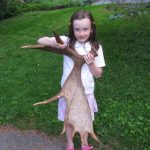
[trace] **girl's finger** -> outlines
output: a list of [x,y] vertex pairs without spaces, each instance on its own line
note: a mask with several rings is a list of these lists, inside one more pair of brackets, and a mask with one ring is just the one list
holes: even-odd
[[87,55],[87,59],[91,60],[89,61],[94,61],[94,56],[90,53],[88,54]]
[[94,63],[94,56],[90,53],[89,53],[85,55],[84,58],[87,64],[91,64]]

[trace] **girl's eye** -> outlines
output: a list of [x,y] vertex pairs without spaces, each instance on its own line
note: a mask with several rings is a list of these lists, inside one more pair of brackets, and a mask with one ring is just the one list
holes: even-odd
[[85,28],[84,31],[87,31],[85,32],[89,31],[89,28]]
[[77,28],[73,29],[76,31],[79,31],[79,29]]
[[86,31],[89,29],[87,28],[82,29],[85,31]]

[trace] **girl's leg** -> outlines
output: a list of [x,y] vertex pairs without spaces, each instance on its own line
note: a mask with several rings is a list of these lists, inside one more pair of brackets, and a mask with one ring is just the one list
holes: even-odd
[[74,148],[73,137],[73,127],[71,125],[67,124],[66,126],[65,124],[66,133],[67,143],[67,147],[70,148]]

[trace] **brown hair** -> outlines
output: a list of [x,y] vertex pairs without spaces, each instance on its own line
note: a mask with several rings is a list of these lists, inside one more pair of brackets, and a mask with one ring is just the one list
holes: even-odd
[[80,20],[86,18],[87,18],[91,21],[91,25],[92,31],[88,40],[91,44],[94,49],[98,50],[99,48],[99,44],[97,40],[96,39],[96,28],[93,16],[89,11],[83,10],[79,10],[81,11],[76,12],[72,15],[70,19],[69,30],[69,36],[68,34],[69,38],[69,46],[73,48],[74,48],[74,47],[76,40],[73,29],[73,21],[76,20]]

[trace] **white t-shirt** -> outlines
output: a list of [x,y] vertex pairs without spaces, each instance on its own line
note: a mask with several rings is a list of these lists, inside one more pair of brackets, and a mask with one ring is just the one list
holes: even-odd
[[[95,85],[93,76],[87,64],[86,63],[82,66],[81,71],[81,77],[82,83],[84,87],[85,91],[85,94],[92,94],[94,93],[94,89]],[[61,81],[61,85],[62,87],[64,83],[71,71],[72,71],[74,64],[73,60],[69,57],[64,55],[63,68],[63,72]],[[77,41],[76,40],[75,47],[76,52],[82,55],[84,55],[90,52],[91,48],[91,46],[89,42],[87,42],[84,44],[82,44]],[[98,51],[97,50],[98,56],[95,57],[95,61],[94,62],[97,67],[103,67],[105,66],[105,62],[103,54],[103,51],[101,46],[100,44]],[[66,45],[67,43],[68,45],[69,38],[66,36],[60,36],[60,37]]]

